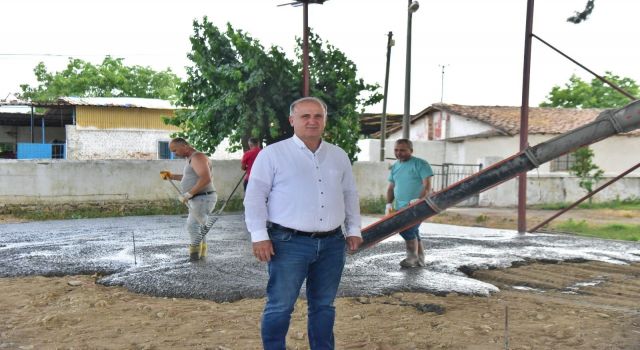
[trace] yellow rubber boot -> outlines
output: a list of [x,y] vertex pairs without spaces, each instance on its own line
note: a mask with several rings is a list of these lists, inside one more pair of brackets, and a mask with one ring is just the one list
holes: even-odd
[[189,245],[189,261],[193,262],[194,261],[198,261],[200,258],[200,246],[196,245]]
[[200,259],[204,259],[206,257],[207,253],[207,245],[204,241],[200,243],[200,252],[199,250]]

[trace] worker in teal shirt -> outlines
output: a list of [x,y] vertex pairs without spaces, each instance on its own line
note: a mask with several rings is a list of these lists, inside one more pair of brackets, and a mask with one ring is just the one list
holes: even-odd
[[[397,160],[391,167],[388,179],[389,183],[387,191],[387,201],[385,213],[387,215],[396,210],[403,209],[413,202],[426,197],[431,192],[431,178],[433,174],[432,168],[428,162],[420,158],[412,156],[413,150],[413,145],[411,141],[407,139],[400,139],[395,142],[394,153]],[[425,265],[424,254],[424,248],[420,239],[419,229],[420,223],[399,233],[405,239],[407,256],[399,263],[403,267],[416,267]]]

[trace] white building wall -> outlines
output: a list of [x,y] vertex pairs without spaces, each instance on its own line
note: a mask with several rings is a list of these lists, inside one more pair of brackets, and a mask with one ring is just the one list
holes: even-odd
[[486,132],[494,130],[495,129],[485,123],[480,122],[472,119],[463,117],[456,115],[450,115],[449,121],[447,123],[445,138],[452,138],[461,137],[480,134]]
[[108,130],[79,128],[74,125],[67,125],[67,159],[72,160],[107,159],[158,159],[158,141],[170,141],[170,131],[162,130],[146,130],[114,129]]
[[[445,158],[445,152],[457,152],[458,145],[447,143],[440,141],[412,141],[414,149],[413,155],[424,159],[431,163],[435,163],[440,164]],[[362,139],[358,141],[358,146],[361,150],[357,155],[358,162],[375,162],[380,160],[380,139]],[[385,160],[395,160],[394,150],[395,140],[387,140],[385,143]]]
[[[177,194],[174,188],[166,181],[160,179],[159,174],[160,170],[168,170],[175,173],[181,173],[185,164],[184,160],[93,160],[79,161],[57,160],[0,160],[0,210],[3,204],[40,204],[106,201],[124,201],[157,200],[175,198]],[[542,174],[528,177],[527,201],[529,205],[546,203],[571,202],[583,196],[586,192],[578,187],[578,178],[562,174]],[[389,162],[355,162],[353,169],[359,194],[361,199],[378,199],[386,193]],[[213,160],[213,181],[221,200],[227,198],[243,174],[238,160]],[[513,179],[481,194],[478,201],[480,206],[504,206],[511,207],[517,205],[517,181]],[[637,198],[640,191],[640,175],[626,177],[593,197],[596,202],[617,199]],[[241,188],[233,195],[242,196]]]

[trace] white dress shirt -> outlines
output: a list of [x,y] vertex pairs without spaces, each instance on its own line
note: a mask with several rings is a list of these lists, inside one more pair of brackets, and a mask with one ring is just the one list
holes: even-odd
[[361,236],[360,229],[361,222],[358,196],[350,161],[345,151],[335,145],[322,141],[315,153],[309,150],[300,138],[294,135],[290,138],[267,146],[258,155],[253,165],[244,200],[245,220],[253,242],[268,240],[267,221],[297,230],[311,232],[323,232],[332,230],[344,224],[347,236]]

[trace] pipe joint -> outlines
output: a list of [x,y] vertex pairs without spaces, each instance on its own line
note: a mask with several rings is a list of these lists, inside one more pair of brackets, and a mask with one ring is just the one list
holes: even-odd
[[533,164],[535,168],[537,168],[542,164],[534,154],[531,147],[528,147],[524,152],[524,153],[532,164]]
[[439,213],[443,211],[444,210],[439,207],[438,207],[432,199],[431,197],[426,197],[424,200],[431,209],[437,213]]

